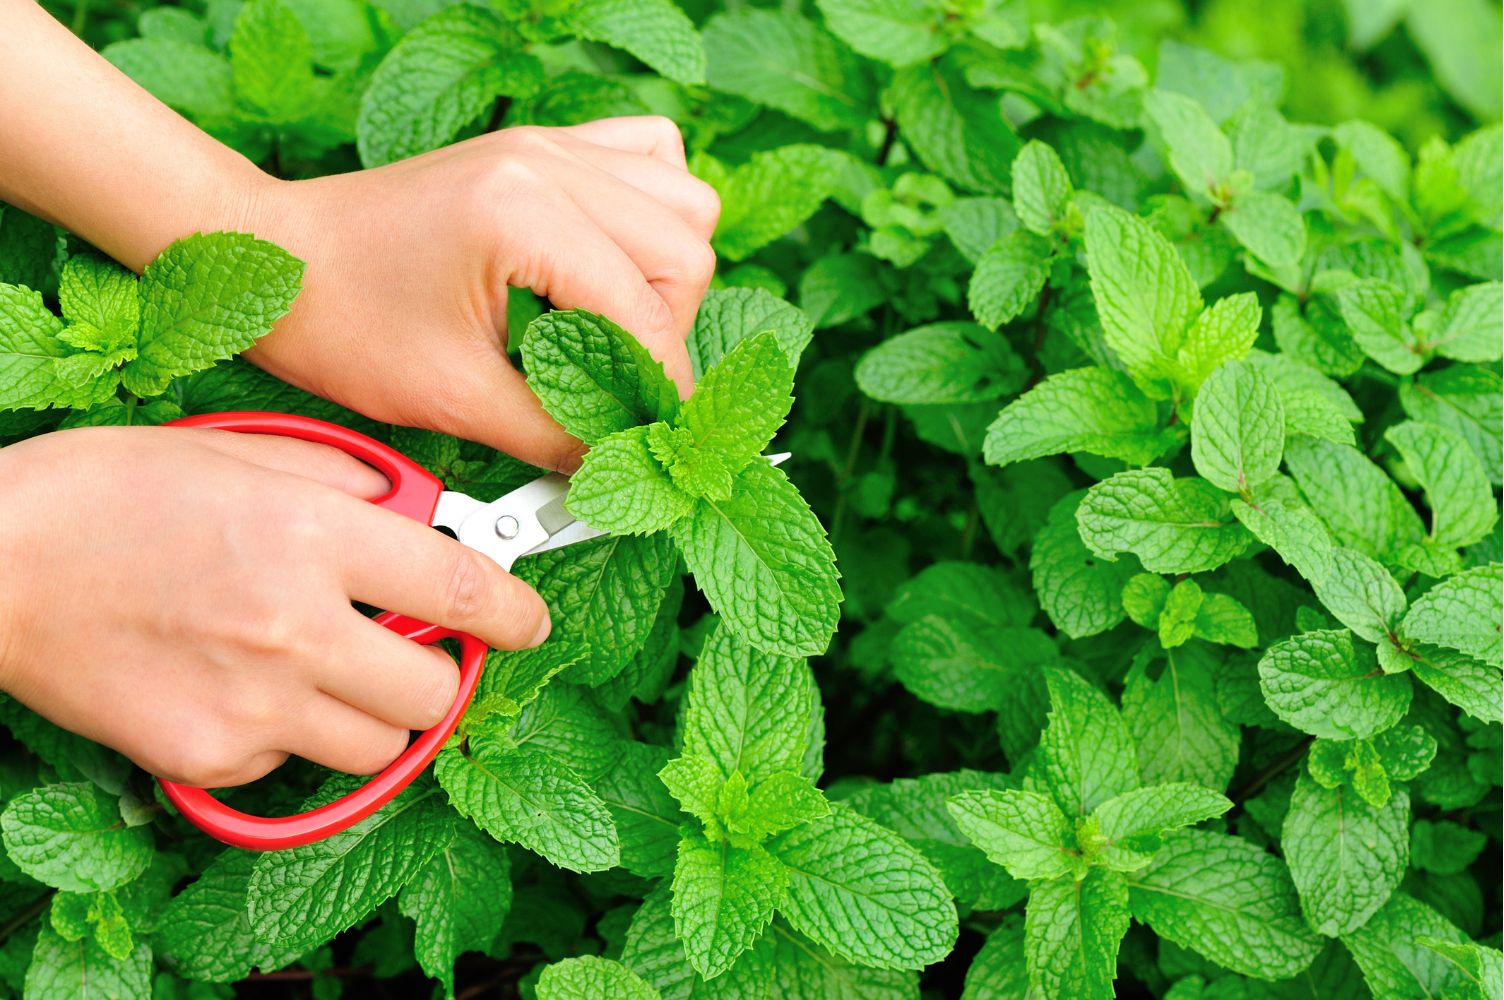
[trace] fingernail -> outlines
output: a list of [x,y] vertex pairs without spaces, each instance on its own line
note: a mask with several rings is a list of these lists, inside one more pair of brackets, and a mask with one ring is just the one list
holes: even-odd
[[551,632],[551,620],[546,612],[541,620],[538,628],[528,644],[529,648],[539,646],[547,639]]

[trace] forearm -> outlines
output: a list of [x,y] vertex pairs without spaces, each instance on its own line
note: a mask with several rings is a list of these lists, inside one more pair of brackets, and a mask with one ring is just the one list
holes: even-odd
[[251,215],[250,207],[270,179],[244,157],[211,138],[150,95],[68,31],[32,0],[0,0],[0,198],[69,229],[137,271],[173,240],[194,231],[233,228]]

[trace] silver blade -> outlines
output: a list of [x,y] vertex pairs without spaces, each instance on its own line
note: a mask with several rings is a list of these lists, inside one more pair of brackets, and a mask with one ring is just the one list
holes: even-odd
[[[484,553],[509,570],[518,558],[591,540],[605,534],[572,516],[564,507],[569,481],[559,474],[552,473],[524,485],[489,504],[478,501],[462,493],[447,491],[442,494],[432,524],[447,529],[464,544]],[[765,456],[770,465],[778,466],[792,456],[790,452]]]

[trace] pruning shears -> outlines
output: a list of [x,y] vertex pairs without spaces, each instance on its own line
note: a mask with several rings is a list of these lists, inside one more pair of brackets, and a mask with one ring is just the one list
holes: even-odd
[[[546,474],[489,503],[446,489],[441,481],[406,455],[359,432],[321,420],[290,414],[246,411],[196,415],[173,421],[174,425],[289,437],[333,446],[377,469],[389,480],[390,490],[370,502],[447,532],[509,570],[519,557],[586,541],[604,534],[569,515],[564,506],[569,480],[558,473]],[[285,817],[265,817],[246,814],[214,798],[207,790],[161,780],[165,794],[191,823],[226,844],[254,850],[286,849],[324,839],[357,823],[383,806],[421,774],[456,728],[477,687],[488,647],[478,638],[388,611],[373,620],[399,635],[426,645],[449,639],[458,641],[460,680],[457,698],[440,723],[421,733],[395,761],[359,789],[316,809]]]

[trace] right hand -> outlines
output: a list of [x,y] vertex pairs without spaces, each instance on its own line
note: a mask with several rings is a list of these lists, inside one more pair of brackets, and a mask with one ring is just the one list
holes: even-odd
[[205,788],[252,782],[294,754],[343,772],[375,774],[406,748],[410,731],[438,723],[456,698],[459,672],[446,654],[400,637],[361,615],[350,602],[360,601],[475,635],[494,648],[515,649],[540,644],[549,632],[548,611],[537,593],[496,564],[429,527],[365,502],[388,489],[383,475],[334,448],[286,438],[187,428],[86,428],[43,435],[0,450],[0,687],[54,723],[118,750],[156,776]]

